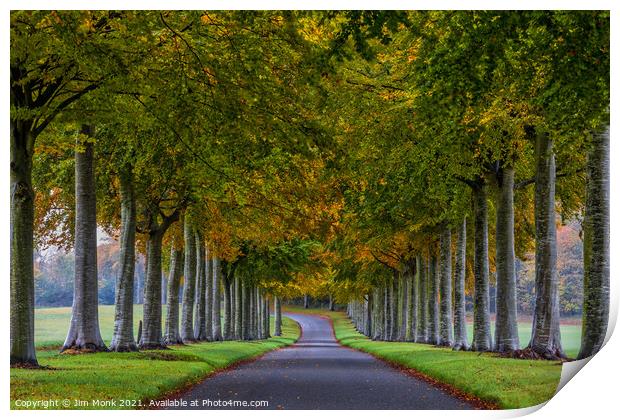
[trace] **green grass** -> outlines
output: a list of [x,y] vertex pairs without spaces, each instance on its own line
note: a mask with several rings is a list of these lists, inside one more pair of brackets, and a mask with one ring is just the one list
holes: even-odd
[[[58,308],[40,308],[35,310],[35,345],[38,347],[58,347],[62,346],[69,328],[71,316],[71,307],[60,307]],[[114,323],[114,305],[99,305],[99,320],[102,337],[106,343],[111,342]],[[134,305],[134,322],[135,326],[134,331],[137,331],[138,323],[142,316],[142,305]],[[165,319],[166,309],[163,304],[162,315],[162,319]]]
[[306,310],[295,308],[295,311],[331,316],[334,324],[336,338],[344,345],[370,353],[382,358],[422,373],[441,382],[452,386],[466,393],[497,405],[501,408],[521,408],[536,405],[549,400],[555,393],[561,374],[561,363],[545,361],[519,360],[498,357],[492,353],[456,352],[449,349],[422,344],[372,341],[355,331],[352,324],[344,313],[321,310]]
[[[157,399],[172,391],[199,381],[211,373],[239,361],[252,358],[274,349],[292,344],[299,338],[300,332],[298,325],[288,318],[283,318],[283,336],[264,340],[248,342],[232,341],[194,344],[185,346],[171,346],[171,350],[157,351],[143,351],[136,353],[96,353],[73,355],[59,354],[57,349],[40,349],[37,353],[39,363],[50,369],[11,369],[10,378],[11,407],[16,409],[16,400],[38,401],[47,400],[70,401],[70,407],[47,407],[52,408],[77,408],[74,400],[89,401],[89,406],[80,408],[99,408],[91,406],[93,400],[116,402],[117,406],[107,408],[138,408],[138,402],[147,403],[152,399]],[[36,314],[37,346],[54,346],[62,343],[70,314],[70,308],[38,309]],[[102,307],[100,314],[102,334],[107,342],[111,337],[113,313],[106,307]],[[120,407],[121,401],[131,401],[131,406]]]

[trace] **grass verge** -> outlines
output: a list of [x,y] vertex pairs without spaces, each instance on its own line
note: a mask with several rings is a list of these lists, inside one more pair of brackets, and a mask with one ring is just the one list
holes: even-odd
[[338,341],[343,345],[369,353],[394,364],[414,371],[441,383],[503,409],[522,408],[540,404],[550,399],[554,394],[559,382],[562,367],[559,362],[524,360],[519,360],[499,357],[492,353],[456,352],[449,349],[424,344],[372,341],[355,330],[351,322],[344,313],[321,310],[306,310],[295,308],[286,308],[296,312],[312,313],[330,317],[333,322],[335,335]]
[[[233,341],[194,344],[182,346],[171,346],[170,350],[143,351],[135,353],[96,353],[73,355],[58,354],[58,350],[41,350],[37,352],[39,362],[46,369],[10,369],[10,396],[12,409],[27,408],[23,404],[39,401],[42,405],[35,408],[66,409],[124,409],[149,408],[150,400],[156,400],[177,389],[199,382],[207,376],[240,361],[253,358],[277,348],[293,344],[300,336],[299,326],[292,320],[283,318],[283,336],[264,340],[247,342]],[[53,406],[44,401],[56,401]]]

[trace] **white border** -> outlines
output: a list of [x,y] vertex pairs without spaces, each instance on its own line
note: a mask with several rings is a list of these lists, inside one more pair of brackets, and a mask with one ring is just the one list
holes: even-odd
[[[2,346],[5,363],[0,363],[3,378],[0,405],[3,411],[16,418],[27,418],[44,415],[51,419],[62,419],[84,417],[84,412],[38,412],[10,411],[8,401],[10,380],[8,366],[9,296],[7,292],[9,273],[9,205],[6,199],[9,192],[9,144],[8,140],[9,120],[9,77],[7,64],[9,53],[9,9],[16,9],[103,9],[291,9],[508,9],[512,10],[521,9],[605,9],[612,10],[612,76],[612,86],[611,109],[616,110],[618,55],[613,47],[618,45],[616,9],[617,2],[596,0],[592,1],[575,0],[555,1],[542,0],[502,1],[498,0],[476,1],[405,1],[385,0],[379,2],[363,1],[320,0],[286,1],[282,0],[262,1],[211,1],[201,2],[182,0],[172,2],[100,0],[88,1],[65,0],[61,1],[23,0],[2,2],[3,12],[0,16],[4,64],[0,69],[4,99],[1,105],[4,152],[0,154],[4,168],[0,173],[0,181],[5,195],[0,208],[0,264],[5,290],[1,297],[5,313],[0,322],[5,333]],[[528,409],[487,412],[468,412],[426,411],[413,413],[406,411],[364,411],[349,413],[340,411],[252,412],[185,412],[181,415],[190,418],[212,416],[224,419],[251,416],[258,419],[290,417],[305,419],[319,416],[323,418],[350,417],[375,419],[379,417],[402,418],[448,418],[456,416],[462,419],[510,418],[529,414],[528,418],[546,420],[550,418],[573,419],[584,419],[610,418],[619,412],[616,406],[619,369],[620,340],[617,335],[610,337],[618,316],[618,261],[612,258],[611,267],[612,286],[611,290],[612,308],[606,346],[587,364],[587,368],[578,373],[576,379],[571,380],[545,405]],[[617,112],[612,112],[611,131],[612,135],[611,148],[611,215],[619,215],[619,178],[620,146],[613,140],[618,124]],[[611,225],[611,256],[620,256],[618,224],[612,216]],[[169,413],[149,411],[132,411],[117,414],[121,416],[162,418],[169,417]],[[94,411],[86,415],[96,418],[107,418],[111,413],[103,411]]]

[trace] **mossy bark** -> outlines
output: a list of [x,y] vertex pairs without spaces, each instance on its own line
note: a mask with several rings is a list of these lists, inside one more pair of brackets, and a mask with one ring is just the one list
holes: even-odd
[[566,357],[562,348],[560,331],[559,288],[559,278],[557,270],[557,243],[555,201],[555,183],[556,173],[555,156],[553,150],[553,143],[550,137],[543,133],[538,133],[536,141],[536,159],[537,163],[535,193],[535,215],[536,237],[535,270],[535,289],[536,297],[533,320],[532,336],[528,348],[545,359],[557,359]]
[[62,350],[73,349],[95,351],[103,351],[107,350],[100,333],[98,315],[97,243],[96,196],[94,145],[88,139],[93,133],[93,127],[84,125],[81,130],[75,153],[75,197],[76,201],[75,214],[75,269],[74,292],[71,321],[69,330]]
[[186,215],[184,223],[184,245],[185,251],[184,274],[184,284],[182,305],[181,328],[181,338],[184,343],[195,342],[193,322],[195,295],[196,252],[194,228],[188,215]]
[[459,227],[457,241],[455,264],[455,271],[454,306],[455,310],[454,323],[454,330],[455,336],[453,350],[466,350],[469,348],[467,334],[465,296],[466,262],[466,243],[467,237],[466,230],[466,218],[463,218],[462,222]]
[[167,288],[167,309],[164,335],[163,340],[165,344],[169,345],[182,343],[179,326],[179,299],[180,281],[182,276],[183,252],[174,245],[171,246],[170,267]]
[[440,237],[440,338],[439,345],[451,347],[454,343],[453,330],[453,320],[452,281],[452,265],[451,242],[451,231],[449,227],[445,227],[442,231]]
[[194,339],[197,341],[203,341],[207,340],[207,329],[206,325],[207,319],[206,314],[207,310],[206,301],[206,254],[204,238],[199,230],[195,230],[196,267],[195,278],[195,303],[194,326]]
[[222,341],[223,339],[221,325],[221,270],[219,258],[215,257],[212,260],[213,297],[212,306],[212,341]]
[[425,259],[421,254],[416,257],[417,296],[418,298],[418,321],[416,335],[416,342],[422,343],[426,343],[428,339],[428,296],[427,273],[427,265]]
[[499,352],[511,352],[519,349],[519,340],[517,322],[516,280],[515,265],[514,234],[514,168],[507,166],[500,169],[497,175],[498,186],[496,203],[496,271],[497,275],[496,302],[495,350]]
[[121,352],[138,350],[133,333],[133,305],[135,262],[136,211],[132,167],[128,165],[120,170],[119,176],[121,211],[120,252],[119,258],[120,264],[120,274],[116,283],[115,298],[115,313],[113,335],[109,350]]
[[584,293],[582,335],[581,346],[578,358],[582,359],[593,355],[599,351],[603,344],[607,330],[610,306],[610,200],[610,151],[609,126],[604,131],[595,135],[587,159],[586,206],[583,224],[584,238]]
[[492,341],[490,317],[489,274],[488,239],[488,220],[487,187],[482,179],[472,191],[474,203],[474,311],[473,335],[472,350],[482,352],[492,350]]

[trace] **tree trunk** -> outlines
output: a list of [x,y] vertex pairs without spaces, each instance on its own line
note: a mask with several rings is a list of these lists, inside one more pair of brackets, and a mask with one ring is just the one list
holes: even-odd
[[309,304],[308,295],[306,295],[308,294],[304,295],[304,308],[307,309],[309,308]]
[[181,344],[182,342],[179,330],[179,293],[180,281],[182,274],[183,252],[173,245],[171,246],[170,271],[168,280],[167,301],[167,309],[164,338],[164,344],[170,345],[177,344]]
[[486,186],[482,182],[479,188],[473,188],[474,210],[474,317],[472,350],[480,352],[492,350],[492,345],[490,319],[489,274],[488,243],[488,214]]
[[328,305],[329,311],[334,311],[334,302],[333,297],[330,293],[329,298],[329,303]]
[[277,336],[281,336],[282,334],[282,324],[281,305],[281,301],[279,297],[275,295],[274,300],[274,306],[275,324],[274,329],[275,327],[274,335]]
[[388,341],[395,341],[397,337],[398,319],[397,297],[396,293],[397,293],[396,285],[393,283],[396,283],[398,275],[395,270],[390,281],[389,305],[390,311],[389,318],[390,316],[390,328],[389,332]]
[[[98,316],[97,243],[96,194],[94,163],[94,149],[92,141],[81,142],[76,146],[75,156],[75,195],[76,199],[75,216],[75,268],[74,295],[70,328],[62,350],[71,349],[85,349],[91,351],[107,350],[100,333]],[[93,133],[91,126],[83,126],[80,135],[89,136]]]
[[391,324],[390,321],[391,317],[390,316],[391,311],[390,306],[390,288],[389,284],[385,284],[383,292],[383,332],[382,341],[390,341]]
[[116,283],[114,330],[110,350],[119,352],[130,351],[138,351],[133,332],[133,304],[135,261],[136,212],[132,168],[128,165],[119,172],[121,211],[121,226],[120,249],[120,276]]
[[243,326],[243,316],[242,293],[242,285],[240,279],[237,277],[235,277],[235,306],[235,339],[239,340],[243,339],[243,332],[242,334]]
[[10,302],[10,365],[38,366],[34,342],[34,265],[33,256],[34,250],[33,235],[34,213],[34,193],[32,185],[32,158],[34,146],[35,135],[26,129],[27,122],[11,120],[10,151]]
[[261,290],[257,288],[257,297],[256,301],[257,309],[257,335],[259,339],[264,339],[264,332],[265,334],[264,327],[264,297]]
[[511,352],[519,349],[519,342],[517,322],[516,285],[514,239],[514,167],[504,167],[498,175],[498,186],[496,218],[496,271],[497,275],[496,306],[495,350],[499,352]]
[[213,341],[213,274],[212,276],[213,268],[213,261],[211,257],[211,252],[207,244],[205,247],[205,315],[206,337],[207,341]]
[[256,317],[257,313],[256,312],[256,289],[254,286],[250,286],[248,291],[249,309],[249,339],[254,340],[258,338],[256,333],[257,329],[256,326],[257,322]]
[[182,308],[181,327],[181,338],[184,343],[195,342],[193,320],[195,293],[196,253],[194,229],[188,215],[186,214],[184,224],[185,259],[184,266],[184,282]]
[[368,337],[372,337],[373,332],[372,329],[372,293],[367,294],[367,301],[365,306],[365,329],[364,334]]
[[232,327],[232,318],[231,305],[232,301],[231,297],[232,295],[231,290],[232,282],[228,275],[222,275],[223,282],[224,298],[223,340],[233,340]]
[[415,259],[408,262],[407,274],[406,278],[407,284],[407,295],[406,302],[407,300],[406,314],[406,328],[405,341],[412,342],[416,341],[417,321],[417,295],[416,274],[417,268]]
[[384,301],[383,296],[383,289],[380,287],[375,287],[373,290],[374,295],[373,302],[373,331],[372,340],[381,340],[383,333],[383,305]]
[[251,290],[249,286],[243,282],[242,285],[242,307],[243,305],[242,314],[242,340],[251,340]]
[[451,347],[454,342],[453,334],[452,293],[452,266],[451,243],[451,229],[447,227],[442,230],[440,237],[440,328],[440,345]]
[[435,345],[439,344],[439,292],[440,275],[438,267],[438,258],[433,254],[430,259],[429,270],[430,296],[429,301],[429,325],[428,342]]
[[555,173],[556,169],[553,142],[549,136],[544,134],[538,134],[536,141],[536,152],[537,166],[535,196],[536,250],[535,259],[536,276],[535,278],[536,302],[533,319],[532,337],[528,347],[537,354],[546,359],[556,359],[565,357],[561,343],[559,320],[560,316],[559,305],[559,279],[557,269],[557,238],[555,218]]
[[202,234],[196,229],[195,234],[196,264],[195,283],[195,304],[194,327],[194,339],[197,341],[203,341],[207,340],[206,313],[207,309],[206,304],[206,281],[207,277],[206,272],[206,255],[204,239]]
[[161,349],[166,347],[163,345],[162,332],[161,277],[161,257],[163,234],[161,230],[150,231],[147,241],[147,269],[144,294],[143,319],[143,328],[141,341],[139,342],[140,349]]
[[418,291],[418,324],[416,342],[425,343],[428,341],[428,306],[427,302],[428,300],[427,267],[425,263],[425,258],[421,255],[416,256],[416,272]]
[[264,295],[263,303],[264,321],[264,325],[263,330],[264,334],[264,338],[267,339],[271,337],[270,332],[270,321],[269,304],[269,300],[267,296],[268,295]]
[[213,278],[213,285],[212,318],[212,337],[213,341],[221,341],[223,340],[221,328],[221,312],[220,301],[221,275],[220,262],[218,258],[214,257],[212,260]]
[[397,341],[405,341],[406,329],[406,322],[407,318],[406,311],[406,277],[403,272],[399,273],[397,284],[398,288],[398,330]]
[[603,344],[607,330],[610,306],[610,200],[610,152],[609,127],[605,131],[594,136],[592,148],[588,154],[587,169],[586,196],[585,212],[583,224],[584,240],[584,293],[582,335],[581,346],[578,358],[582,359],[593,355],[599,351]]
[[465,295],[466,261],[466,218],[463,219],[458,233],[455,266],[455,288],[454,292],[455,306],[455,317],[454,322],[455,340],[453,350],[465,350],[469,349],[467,337],[466,320]]

